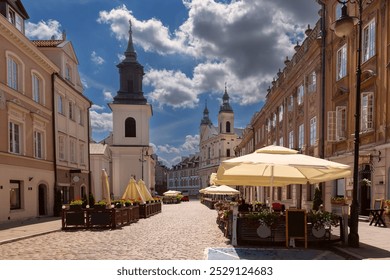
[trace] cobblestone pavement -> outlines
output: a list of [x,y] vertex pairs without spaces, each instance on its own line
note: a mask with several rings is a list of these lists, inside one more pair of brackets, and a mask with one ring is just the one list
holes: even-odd
[[163,205],[162,212],[146,219],[141,219],[136,223],[114,230],[88,231],[84,230],[76,231],[60,231],[0,245],[0,259],[7,260],[72,260],[76,259],[87,260],[112,260],[121,259],[126,260],[130,259],[137,260],[200,260],[205,259],[205,252],[208,247],[231,247],[229,240],[225,238],[216,223],[216,211],[208,208],[196,200],[175,204]]

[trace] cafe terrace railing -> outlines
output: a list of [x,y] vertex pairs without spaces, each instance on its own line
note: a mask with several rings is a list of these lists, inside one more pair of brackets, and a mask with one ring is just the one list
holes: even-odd
[[138,205],[126,206],[112,208],[100,207],[95,206],[94,208],[81,208],[76,209],[72,207],[69,208],[65,207],[62,211],[62,230],[71,229],[92,229],[96,228],[103,229],[114,229],[122,227],[138,221],[141,218],[147,218],[161,212],[161,202],[156,202],[152,203]]

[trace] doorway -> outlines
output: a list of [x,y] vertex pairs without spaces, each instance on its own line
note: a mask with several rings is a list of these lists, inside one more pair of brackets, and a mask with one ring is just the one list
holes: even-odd
[[39,216],[47,215],[46,208],[46,187],[44,184],[40,184],[38,188],[38,198],[39,212]]
[[360,186],[359,199],[360,209],[359,214],[364,216],[368,216],[369,214],[369,210],[366,210],[371,208],[371,167],[369,164],[365,164],[360,172]]

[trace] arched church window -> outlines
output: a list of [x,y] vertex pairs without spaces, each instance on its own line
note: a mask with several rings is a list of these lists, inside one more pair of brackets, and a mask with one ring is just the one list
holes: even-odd
[[231,125],[229,121],[227,121],[226,124],[226,133],[230,133],[231,131]]
[[136,122],[134,118],[130,117],[125,120],[125,137],[136,137]]

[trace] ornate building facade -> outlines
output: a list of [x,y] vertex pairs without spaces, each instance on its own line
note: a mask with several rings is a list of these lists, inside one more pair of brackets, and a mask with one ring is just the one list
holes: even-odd
[[235,156],[235,147],[239,145],[241,141],[242,130],[234,127],[234,113],[229,101],[229,96],[226,87],[222,100],[223,100],[218,115],[218,126],[213,125],[209,117],[209,112],[206,104],[200,126],[199,161],[199,167],[200,189],[208,187],[210,184],[210,178],[211,174],[216,172],[221,161],[231,158]]

